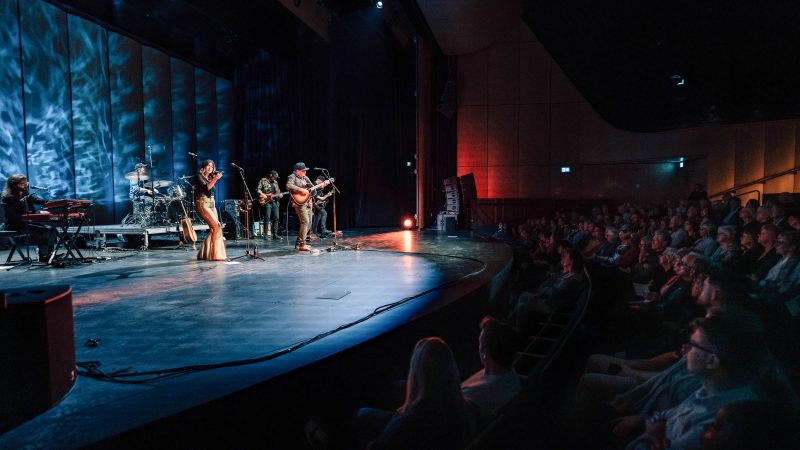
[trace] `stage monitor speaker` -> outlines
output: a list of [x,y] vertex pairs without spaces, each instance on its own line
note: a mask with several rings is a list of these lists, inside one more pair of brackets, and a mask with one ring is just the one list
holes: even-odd
[[72,300],[72,290],[68,284],[38,288],[16,289],[0,289],[0,433],[17,425],[48,409],[63,397],[74,384],[76,376]]

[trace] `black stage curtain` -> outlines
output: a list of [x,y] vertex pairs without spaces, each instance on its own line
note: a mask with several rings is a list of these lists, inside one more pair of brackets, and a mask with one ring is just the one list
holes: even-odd
[[[328,167],[342,193],[337,196],[338,228],[398,225],[401,215],[414,210],[407,201],[414,196],[413,169],[406,166],[406,161],[414,161],[414,71],[413,48],[397,42],[374,9],[369,9],[338,17],[331,25],[331,43],[323,42],[309,30],[301,28],[293,49],[276,52],[261,50],[253,52],[237,67],[236,78],[240,131],[248,185],[253,191],[259,178],[272,169],[278,170],[282,186],[296,161],[304,161],[309,167]],[[319,172],[311,171],[308,176],[315,178]]]

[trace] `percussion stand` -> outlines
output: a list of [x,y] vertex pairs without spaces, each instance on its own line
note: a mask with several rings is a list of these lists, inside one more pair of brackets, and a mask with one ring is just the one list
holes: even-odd
[[[333,189],[332,201],[333,223],[333,245],[325,250],[329,252],[333,252],[339,250],[347,249],[347,247],[338,244],[337,216],[336,207],[336,194],[341,193],[338,189],[336,185],[331,181],[331,185]],[[323,174],[326,176],[327,180],[334,180],[327,169],[322,169]]]
[[250,250],[250,215],[253,205],[253,198],[250,192],[245,179],[244,174],[242,169],[238,169],[243,185],[243,201],[244,203],[241,208],[244,214],[245,221],[244,226],[245,230],[246,250],[245,254],[231,259],[234,260],[242,258],[253,259],[258,259],[264,261],[264,259],[258,256],[257,246],[254,243],[252,254]]

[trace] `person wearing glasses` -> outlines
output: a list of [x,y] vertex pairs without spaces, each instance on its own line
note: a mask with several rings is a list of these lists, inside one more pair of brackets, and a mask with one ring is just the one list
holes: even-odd
[[730,225],[722,225],[717,230],[717,236],[716,240],[718,247],[715,252],[711,255],[710,260],[713,265],[718,268],[727,268],[741,253],[741,249],[736,241],[737,232],[734,226]]
[[800,232],[794,231],[782,231],[775,242],[775,249],[781,258],[769,271],[766,277],[759,282],[758,288],[754,296],[755,299],[765,303],[781,303],[799,295],[800,291],[800,256],[797,251],[800,246]]
[[653,448],[688,449],[698,448],[705,429],[715,421],[715,414],[721,408],[735,403],[760,399],[757,377],[764,370],[774,364],[771,355],[764,342],[764,334],[756,317],[745,311],[727,309],[723,314],[694,320],[693,331],[689,339],[686,360],[687,371],[698,376],[702,381],[701,387],[675,407],[654,413],[646,422],[644,431],[626,447],[630,450],[649,450]]

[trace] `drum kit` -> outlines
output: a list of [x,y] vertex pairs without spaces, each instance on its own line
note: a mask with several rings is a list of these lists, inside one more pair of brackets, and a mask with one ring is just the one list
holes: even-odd
[[136,182],[142,190],[133,197],[133,211],[122,219],[122,223],[127,225],[154,226],[170,226],[178,224],[186,209],[191,218],[197,220],[192,201],[193,187],[189,181],[193,176],[178,177],[178,184],[170,180],[156,180],[150,181],[150,176],[133,170],[124,176],[127,180]]

